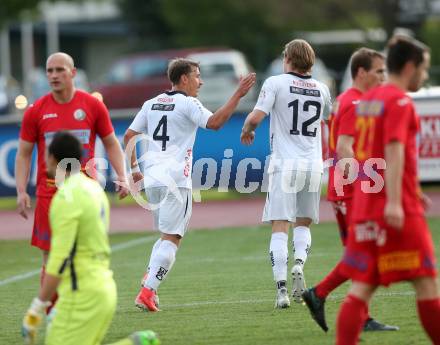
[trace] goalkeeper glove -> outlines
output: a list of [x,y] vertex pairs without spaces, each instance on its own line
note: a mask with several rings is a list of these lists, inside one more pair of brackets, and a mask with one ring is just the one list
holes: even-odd
[[47,301],[46,302],[42,301],[37,297],[32,300],[32,302],[24,317],[22,325],[22,335],[24,339],[25,343],[31,345],[36,343],[37,329],[41,324],[44,318],[46,308],[51,305],[51,302]]

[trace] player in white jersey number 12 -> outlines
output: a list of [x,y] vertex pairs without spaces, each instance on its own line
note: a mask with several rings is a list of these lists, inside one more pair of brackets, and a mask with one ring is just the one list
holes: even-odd
[[[161,236],[153,246],[146,274],[140,291],[135,301],[136,306],[147,311],[158,311],[157,289],[173,265],[178,247],[187,229],[192,210],[192,186],[191,177],[193,145],[198,127],[218,130],[228,121],[242,97],[246,95],[255,82],[256,78],[254,72],[241,79],[237,88],[227,103],[217,110],[214,114],[205,108],[196,98],[203,83],[201,77],[198,63],[187,59],[175,59],[170,62],[168,69],[168,75],[173,90],[161,94],[154,98],[146,101],[125,134],[124,141],[127,151],[131,164],[132,178],[135,183],[142,180],[147,194],[149,205],[154,217],[155,227],[161,232]],[[142,133],[147,135],[148,146],[143,174],[141,173],[136,156],[135,146],[132,140]]]
[[293,223],[293,239],[294,265],[291,272],[293,281],[292,296],[297,303],[303,302],[301,295],[305,288],[303,269],[311,244],[310,224],[319,222],[319,210],[320,190],[323,167],[321,135],[321,121],[327,120],[331,107],[331,99],[328,87],[311,77],[311,69],[315,60],[314,50],[306,41],[297,39],[285,45],[283,64],[285,73],[268,78],[263,85],[255,108],[246,118],[241,135],[241,142],[246,145],[252,145],[255,135],[255,130],[265,116],[270,115],[270,138],[271,156],[268,170],[269,178],[269,186],[262,221],[272,223],[272,233],[269,252],[275,281],[277,286],[275,308],[285,308],[291,306],[286,285],[288,264],[288,230]]

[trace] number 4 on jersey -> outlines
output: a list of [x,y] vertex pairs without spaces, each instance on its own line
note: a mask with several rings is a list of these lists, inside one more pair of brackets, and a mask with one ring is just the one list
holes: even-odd
[[[153,134],[153,140],[160,141],[162,142],[162,151],[166,151],[166,144],[170,139],[170,138],[167,134],[167,117],[165,114],[160,120]],[[161,131],[161,134],[158,133]]]

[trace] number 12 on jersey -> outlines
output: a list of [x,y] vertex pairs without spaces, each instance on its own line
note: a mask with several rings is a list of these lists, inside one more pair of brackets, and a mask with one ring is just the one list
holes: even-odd
[[299,111],[299,100],[297,99],[287,104],[289,108],[292,107],[293,113],[293,123],[292,128],[290,131],[290,135],[300,135],[311,137],[316,137],[317,133],[317,129],[315,127],[313,131],[308,131],[308,126],[312,125],[316,121],[320,119],[321,113],[321,104],[318,102],[309,100],[304,102],[302,111],[306,112],[310,112],[310,107],[315,107],[315,115],[303,122],[301,128],[301,133],[298,129]]
[[167,115],[163,115],[154,131],[153,136],[153,140],[160,141],[161,141],[162,145],[162,151],[166,151],[166,145],[170,138],[167,134]]

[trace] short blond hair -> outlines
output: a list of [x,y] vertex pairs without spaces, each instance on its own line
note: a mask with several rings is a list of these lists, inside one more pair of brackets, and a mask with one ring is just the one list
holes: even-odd
[[311,71],[311,69],[315,62],[315,53],[313,49],[310,44],[306,41],[302,39],[295,39],[286,44],[284,50],[284,57],[290,61],[290,66],[295,70],[301,73],[307,73]]

